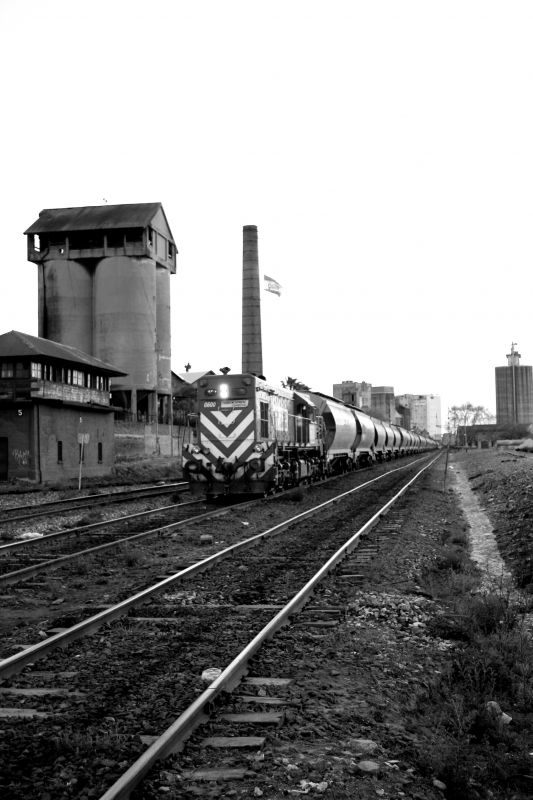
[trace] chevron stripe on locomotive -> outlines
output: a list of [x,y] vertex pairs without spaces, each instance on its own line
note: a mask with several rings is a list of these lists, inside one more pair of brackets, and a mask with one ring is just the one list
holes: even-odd
[[291,390],[272,386],[263,379],[251,374],[204,377],[199,383],[197,398],[197,443],[185,445],[183,451],[183,471],[193,494],[221,495],[264,494],[353,469],[362,465],[436,448],[436,443],[432,439],[370,417],[359,409],[319,392]]

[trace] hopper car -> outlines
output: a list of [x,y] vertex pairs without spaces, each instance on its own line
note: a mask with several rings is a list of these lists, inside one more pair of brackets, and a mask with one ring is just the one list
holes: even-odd
[[351,470],[361,466],[435,449],[438,444],[430,438],[373,418],[358,408],[322,393],[275,387],[262,378],[252,374],[207,376],[199,381],[197,391],[196,442],[184,445],[182,457],[183,472],[193,494],[210,496],[251,494],[262,495]]

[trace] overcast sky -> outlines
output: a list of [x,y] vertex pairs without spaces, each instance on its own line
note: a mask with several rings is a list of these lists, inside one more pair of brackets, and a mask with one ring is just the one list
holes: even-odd
[[355,380],[393,386],[396,393],[440,393],[443,407],[468,401],[495,409],[494,370],[517,341],[524,365],[533,363],[532,287],[533,151],[533,2],[525,2],[301,0],[0,0],[0,50],[2,129],[0,213],[2,235],[0,311],[1,333],[14,329],[37,335],[37,269],[26,261],[25,231],[42,208],[161,201],[179,249],[177,274],[172,277],[172,369],[181,373],[188,362],[195,369],[241,368],[242,226],[258,225],[260,270],[282,283],[282,296],[262,295],[264,374],[276,384],[288,374],[328,393],[336,381]]

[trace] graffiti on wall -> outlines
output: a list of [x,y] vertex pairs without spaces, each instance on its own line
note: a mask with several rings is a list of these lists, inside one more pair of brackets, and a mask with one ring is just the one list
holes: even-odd
[[20,466],[27,466],[30,462],[30,451],[27,449],[12,449],[11,453],[12,457],[16,463]]

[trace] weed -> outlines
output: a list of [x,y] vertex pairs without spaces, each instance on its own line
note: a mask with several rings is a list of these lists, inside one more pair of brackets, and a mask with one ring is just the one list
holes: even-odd
[[90,525],[99,522],[103,520],[103,513],[100,511],[90,511],[80,518],[77,524],[79,526]]
[[66,734],[61,733],[54,739],[56,746],[59,751],[67,751],[75,753],[78,756],[87,752],[94,753],[101,751],[108,752],[110,747],[117,746],[122,746],[126,742],[128,738],[125,734],[120,734],[117,730],[103,731],[82,731],[84,732],[70,731]]
[[301,502],[304,498],[304,492],[302,488],[297,488],[286,493],[285,500],[291,502]]
[[458,547],[444,547],[436,558],[435,563],[436,568],[442,571],[451,570],[460,571],[468,569],[470,562],[467,554],[465,550]]
[[146,558],[144,554],[139,550],[131,547],[121,549],[120,556],[126,567],[131,568],[142,566],[146,562]]
[[73,573],[79,576],[87,576],[89,571],[88,564],[83,560],[77,560],[72,564],[72,569]]

